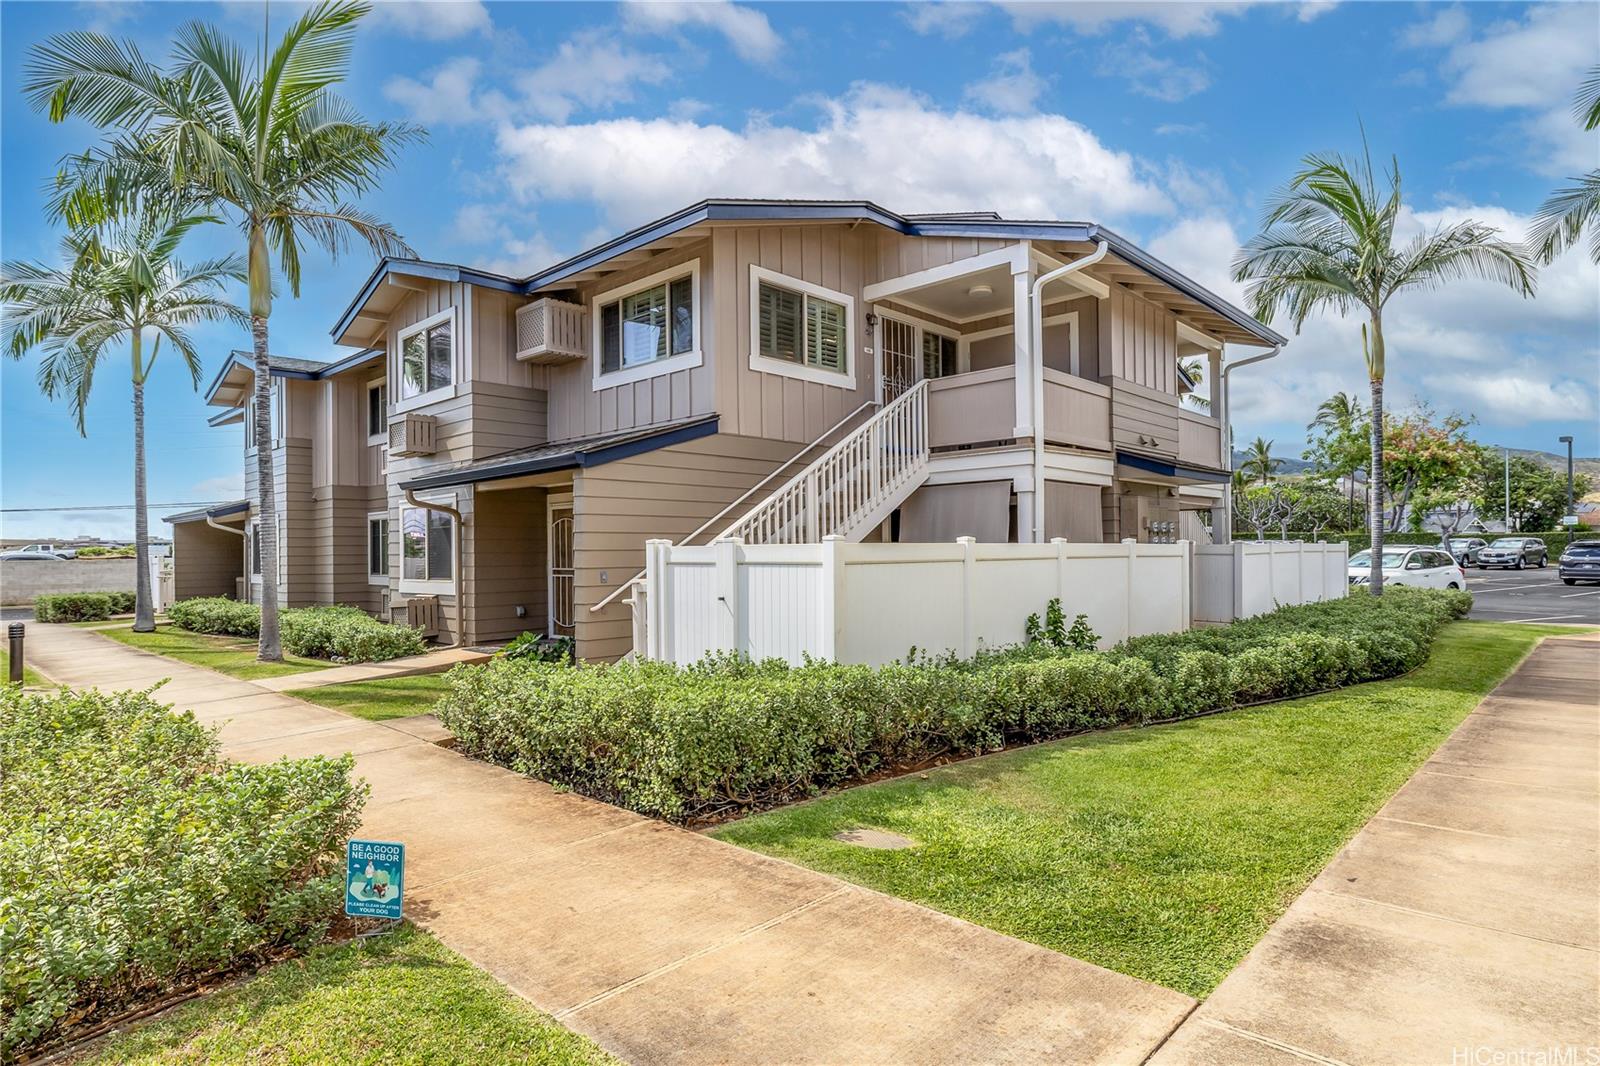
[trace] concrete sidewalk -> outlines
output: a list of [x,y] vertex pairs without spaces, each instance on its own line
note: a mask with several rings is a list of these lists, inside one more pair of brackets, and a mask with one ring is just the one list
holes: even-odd
[[641,1063],[1142,1063],[1195,1005],[1181,995],[899,900],[550,787],[438,747],[402,728],[361,720],[68,627],[29,627],[30,658],[52,677],[73,687],[140,688],[170,677],[157,696],[220,726],[225,749],[235,758],[265,762],[286,755],[355,753],[357,772],[372,784],[362,831],[373,838],[405,841],[408,855],[407,913],[450,946],[540,1007],[624,1059]]
[[385,678],[409,676],[443,672],[458,664],[488,661],[491,653],[464,648],[446,648],[383,662],[354,664],[257,679],[252,683],[268,691],[285,691]]
[[[1549,638],[1479,706],[1289,909],[1241,964],[1151,1060],[1151,1066],[1190,1064],[1432,1064],[1551,1061],[1593,1062],[1600,1051],[1600,639]],[[1565,1048],[1576,1057],[1537,1059],[1532,1055]]]

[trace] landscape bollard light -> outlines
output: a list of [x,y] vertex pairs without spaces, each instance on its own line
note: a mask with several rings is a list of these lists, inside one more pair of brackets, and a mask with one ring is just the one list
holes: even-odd
[[24,675],[24,646],[25,626],[22,622],[10,623],[9,630],[9,681],[13,683],[19,683],[23,681]]

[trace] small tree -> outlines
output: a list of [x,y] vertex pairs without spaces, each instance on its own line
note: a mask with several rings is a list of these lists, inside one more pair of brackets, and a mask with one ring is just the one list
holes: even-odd
[[1240,467],[1248,479],[1258,480],[1261,485],[1267,485],[1275,473],[1283,464],[1282,460],[1274,457],[1270,451],[1274,442],[1258,436],[1249,446]]
[[202,363],[186,328],[203,321],[247,322],[244,313],[222,297],[224,283],[245,280],[244,262],[238,255],[186,265],[175,259],[180,243],[194,227],[217,219],[197,213],[173,212],[143,200],[133,206],[137,213],[96,227],[75,229],[62,242],[62,266],[12,260],[0,268],[0,295],[6,309],[5,340],[7,354],[17,359],[36,349],[43,353],[37,380],[47,396],[66,395],[80,435],[86,435],[86,407],[98,369],[126,344],[132,377],[135,541],[135,631],[150,632],[155,628],[150,586],[144,389],[164,338],[177,354],[195,387],[199,384]]
[[1265,530],[1278,522],[1283,504],[1283,495],[1272,486],[1254,485],[1235,490],[1233,494],[1235,527],[1242,526],[1254,531],[1257,541],[1263,541]]
[[[1528,456],[1512,456],[1510,463],[1510,487],[1511,509],[1507,526],[1508,531],[1549,531],[1557,525],[1565,508],[1566,490],[1565,475]],[[1492,519],[1507,519],[1505,466],[1491,454],[1477,473],[1477,495],[1483,516]],[[1590,477],[1579,472],[1574,478],[1574,498],[1580,498],[1590,490]]]
[[1409,516],[1414,530],[1421,532],[1424,500],[1461,491],[1461,482],[1472,470],[1476,455],[1473,443],[1465,433],[1470,420],[1454,413],[1436,420],[1431,411],[1424,406],[1387,425],[1385,436],[1385,450],[1389,458],[1386,470],[1386,496],[1392,502],[1387,514],[1387,530],[1395,533]]

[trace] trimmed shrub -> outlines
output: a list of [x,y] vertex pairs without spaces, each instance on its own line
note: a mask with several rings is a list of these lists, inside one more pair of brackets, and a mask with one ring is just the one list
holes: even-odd
[[175,602],[167,608],[167,617],[178,627],[194,632],[217,635],[258,636],[261,613],[258,606],[222,597],[198,597]]
[[111,611],[113,615],[134,613],[136,606],[136,593],[132,591],[120,591],[107,593],[111,601]]
[[42,623],[61,623],[106,620],[112,615],[114,606],[112,594],[100,592],[42,595],[35,598],[34,607],[35,620]]
[[136,547],[132,545],[114,547],[91,545],[76,550],[75,558],[81,559],[100,558],[131,558],[136,557]]
[[1396,588],[1376,600],[1367,596],[1289,608],[1229,626],[1130,640],[1109,652],[1059,651],[1046,639],[963,662],[936,659],[876,668],[808,662],[800,667],[717,656],[685,669],[652,661],[568,668],[526,659],[503,658],[450,671],[450,690],[436,709],[465,752],[639,812],[679,819],[721,810],[771,805],[887,770],[1110,726],[1135,725],[1396,675],[1421,664],[1439,628],[1471,607],[1468,594]]
[[8,1060],[52,1037],[66,1020],[90,1011],[112,1012],[160,995],[178,981],[231,967],[281,945],[306,945],[324,937],[342,902],[342,844],[357,828],[366,788],[351,781],[352,758],[283,760],[267,765],[231,764],[220,757],[214,732],[154,701],[148,692],[31,694],[14,687],[0,693],[0,741],[8,769],[0,782],[0,868],[5,871],[5,900],[0,909],[0,1059]]
[[[286,609],[280,612],[281,637],[285,650],[294,655],[351,663],[383,661],[424,652],[427,643],[418,630],[379,621],[358,608],[346,605]],[[259,634],[260,616],[259,606],[215,596],[180,601],[168,608],[168,617],[180,628],[199,633],[253,637]]]

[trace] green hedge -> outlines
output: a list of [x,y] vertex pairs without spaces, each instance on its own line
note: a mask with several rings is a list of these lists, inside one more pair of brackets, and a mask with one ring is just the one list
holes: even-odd
[[573,668],[502,658],[449,673],[450,690],[435,709],[465,752],[630,809],[676,819],[719,810],[770,805],[889,769],[1107,726],[1144,723],[1392,676],[1422,663],[1439,628],[1471,608],[1469,594],[1394,588],[1378,599],[1364,596],[1283,610],[1231,626],[1132,640],[1108,653],[1062,653],[1038,644],[991,653],[973,661],[866,667],[715,659],[687,669],[648,661]]
[[[383,661],[424,652],[427,643],[418,630],[379,621],[358,608],[344,605],[286,609],[280,612],[280,631],[284,648],[291,654],[351,663]],[[176,602],[168,610],[168,618],[180,628],[201,633],[255,637],[259,632],[260,615],[259,606],[219,597],[205,597]]]
[[[1538,533],[1487,534],[1469,533],[1455,534],[1459,536],[1475,536],[1491,542],[1501,536],[1529,537],[1543,540],[1553,557],[1561,552],[1571,540],[1600,539],[1600,530],[1584,529],[1570,535],[1564,532]],[[1370,535],[1366,533],[1291,533],[1287,539],[1311,541],[1321,540],[1331,543],[1343,542],[1350,545],[1352,553],[1370,546]],[[1436,534],[1385,533],[1385,544],[1438,546],[1442,539]],[[1236,540],[1255,540],[1254,532],[1235,533]],[[1270,531],[1265,538],[1270,541],[1284,539]]]
[[6,753],[6,773],[0,779],[0,865],[5,881],[0,922],[0,1061],[50,1039],[65,1020],[88,1012],[111,1013],[160,995],[177,981],[238,964],[258,952],[320,940],[342,904],[342,847],[357,827],[366,788],[351,781],[352,759],[309,758],[262,765],[231,764],[220,758],[215,732],[137,692],[32,694],[10,686],[0,693],[0,745]]
[[41,595],[34,599],[34,618],[41,623],[58,623],[107,620],[111,615],[132,613],[135,606],[135,592],[89,592]]

